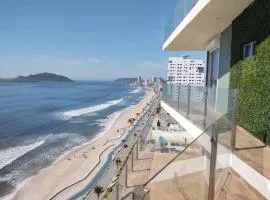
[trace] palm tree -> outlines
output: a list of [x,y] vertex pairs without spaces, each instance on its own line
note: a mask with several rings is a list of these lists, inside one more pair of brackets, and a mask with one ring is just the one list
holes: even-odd
[[103,191],[104,193],[104,188],[102,186],[98,185],[97,184],[94,188],[94,192],[97,196],[98,200],[100,197],[100,195]]
[[117,171],[118,170],[122,163],[121,159],[119,158],[120,157],[116,158],[115,162],[117,167]]
[[134,123],[133,122],[131,117],[129,120],[128,118],[128,123],[130,124]]
[[156,113],[159,114],[160,114],[161,110],[161,106],[160,106],[156,108]]

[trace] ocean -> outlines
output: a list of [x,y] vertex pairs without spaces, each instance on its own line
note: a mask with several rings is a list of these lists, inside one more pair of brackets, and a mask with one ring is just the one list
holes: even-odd
[[41,169],[49,166],[58,158],[66,152],[73,148],[89,141],[94,138],[102,135],[120,114],[126,108],[136,104],[144,97],[145,91],[141,89],[131,88],[130,86],[112,82],[90,81],[80,81],[72,83],[0,83],[0,197],[8,194],[27,178],[34,175]]

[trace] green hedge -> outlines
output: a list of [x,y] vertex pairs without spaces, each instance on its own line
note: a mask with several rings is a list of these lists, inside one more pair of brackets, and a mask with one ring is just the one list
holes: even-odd
[[266,132],[268,135],[268,141],[269,143],[270,131],[270,36],[268,36],[262,43],[257,46],[256,51],[256,55],[246,60],[240,61],[233,66],[231,71],[230,82],[230,88],[239,88],[239,103],[237,116],[238,124],[261,139]]

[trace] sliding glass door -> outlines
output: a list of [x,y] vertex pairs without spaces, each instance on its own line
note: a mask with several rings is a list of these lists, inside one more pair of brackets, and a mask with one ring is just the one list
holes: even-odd
[[208,63],[208,89],[209,87],[208,96],[208,103],[214,107],[212,108],[215,108],[216,100],[216,92],[218,76],[219,62],[219,48],[211,52],[209,52]]

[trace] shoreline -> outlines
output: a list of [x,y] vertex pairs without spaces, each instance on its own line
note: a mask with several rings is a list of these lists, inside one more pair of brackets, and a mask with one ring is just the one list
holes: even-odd
[[[18,184],[15,188],[10,194],[3,196],[0,197],[0,200],[7,200],[14,199],[14,198],[19,191],[36,176],[44,171],[49,170],[52,168],[68,156],[68,155],[80,150],[81,149],[90,144],[103,137],[106,133],[113,125],[117,119],[122,113],[131,108],[137,105],[131,105],[131,106],[115,112],[108,116],[115,115],[117,115],[112,118],[111,117],[111,121],[109,125],[105,126],[103,130],[95,135],[95,136],[88,141],[65,152],[57,158],[51,164],[44,168],[40,169],[37,173],[26,178],[22,183]],[[108,119],[103,119],[105,120],[109,119],[107,118]]]
[[[85,167],[81,170],[76,167],[84,166],[88,163],[87,171],[89,172],[93,168],[93,164],[97,164],[96,159],[93,155],[97,155],[96,153],[100,152],[104,149],[113,144],[112,142],[108,142],[109,144],[104,145],[100,145],[101,144],[111,139],[119,140],[117,138],[120,132],[113,133],[112,129],[119,128],[119,124],[116,128],[115,126],[119,123],[123,125],[120,129],[125,130],[128,126],[127,120],[130,119],[125,116],[131,114],[136,118],[136,111],[141,110],[146,104],[154,95],[153,90],[147,90],[145,94],[138,104],[131,106],[116,112],[112,118],[110,123],[104,127],[104,130],[99,133],[94,137],[87,142],[70,150],[66,152],[60,156],[49,166],[38,171],[38,173],[25,179],[21,184],[17,185],[16,189],[11,193],[7,195],[0,198],[1,200],[12,199],[26,199],[33,198],[33,195],[37,197],[34,199],[47,199],[51,197],[60,190],[68,185],[67,183],[71,184],[75,182],[76,178],[78,180],[83,177],[81,176],[86,174]],[[35,185],[45,185],[46,191],[40,189]],[[65,167],[61,171],[61,167],[64,164],[70,164],[70,166]],[[96,151],[90,148],[96,147],[99,143],[100,146]],[[68,178],[64,175],[70,175],[69,171],[75,175]],[[86,154],[90,154],[85,158],[79,157]],[[52,176],[50,177],[54,180],[48,181],[48,177]],[[62,181],[63,177],[65,177],[65,181]],[[30,191],[35,191],[33,193]],[[125,119],[123,122],[123,118]],[[56,178],[54,174],[57,176]]]

